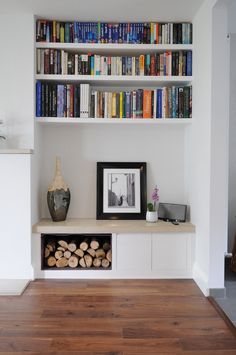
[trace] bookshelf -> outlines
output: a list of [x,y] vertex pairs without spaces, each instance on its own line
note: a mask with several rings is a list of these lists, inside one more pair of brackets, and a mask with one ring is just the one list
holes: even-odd
[[[73,193],[73,198],[66,224],[72,219],[77,218],[79,229],[84,219],[88,219],[88,232],[92,232],[92,223],[95,223],[94,232],[99,234],[99,228],[95,220],[96,198],[95,182],[96,178],[96,172],[95,165],[97,161],[134,161],[138,159],[149,162],[148,191],[156,180],[162,187],[163,196],[171,196],[176,203],[185,201],[186,186],[185,181],[185,142],[188,129],[183,129],[192,125],[192,118],[175,118],[168,116],[157,118],[148,117],[144,118],[123,118],[117,117],[109,118],[105,115],[95,119],[89,113],[87,117],[62,117],[50,115],[46,117],[35,117],[37,131],[41,145],[40,168],[44,173],[40,177],[40,186],[42,191],[46,191],[48,184],[51,178],[53,161],[57,154],[61,157],[65,171],[64,175]],[[133,228],[129,229],[125,226],[122,230],[110,231],[114,233],[112,239],[113,260],[112,270],[106,272],[105,277],[111,278],[138,277],[150,278],[163,277],[191,277],[192,263],[192,246],[194,242],[194,228],[186,232],[175,228],[169,233],[158,228],[165,225],[159,221],[151,231],[151,226],[142,221],[145,225],[144,229],[132,221]],[[64,86],[86,84],[90,84],[91,90],[110,92],[141,90],[153,91],[158,88],[183,87],[190,87],[193,82],[193,75],[110,75],[64,74],[49,74],[39,73],[37,64],[38,50],[48,50],[54,53],[62,51],[76,55],[91,54],[102,56],[122,56],[161,55],[167,52],[172,53],[191,51],[191,60],[193,51],[193,44],[107,43],[80,43],[36,42],[35,47],[36,66],[35,81],[47,84]],[[36,276],[41,277],[62,277],[61,273],[55,270],[47,270],[43,276],[39,257],[41,235],[45,231],[39,229],[32,231],[37,237],[32,239],[35,251],[33,259],[36,260]],[[156,253],[164,254],[166,250],[171,250],[173,243],[176,243],[177,255],[173,260],[173,269],[166,271],[166,265],[159,264],[155,257]],[[134,242],[135,237],[135,249],[139,251],[147,261],[146,265],[142,265],[136,260],[126,262],[123,256],[129,253]],[[75,277],[104,277],[96,272],[90,270],[74,272]],[[41,217],[45,218],[48,214],[45,198],[41,197]],[[57,224],[53,233],[64,233]],[[114,226],[114,222],[102,221],[100,222]],[[68,271],[64,272],[63,277],[68,277]],[[153,266],[149,265],[152,258]],[[185,265],[182,271],[182,261]],[[180,259],[181,265],[177,266]],[[77,232],[73,229],[72,234]],[[180,271],[175,270],[179,267]]]
[[[165,72],[165,75],[156,74],[154,75],[92,75],[64,74],[35,74],[35,78],[36,82],[45,83],[49,85],[63,85],[70,84],[75,86],[81,83],[85,83],[90,85],[90,95],[92,90],[116,92],[122,91],[143,90],[152,90],[151,96],[158,89],[173,87],[178,89],[191,86],[193,81],[193,75],[187,75],[186,71],[183,75],[171,75]],[[65,52],[71,56],[86,54],[104,56],[120,56],[124,57],[133,56],[158,56],[170,54],[171,65],[173,66],[172,61],[172,55],[179,53],[184,56],[186,54],[185,64],[187,69],[187,52],[191,52],[191,73],[192,71],[192,60],[193,44],[188,44],[150,43],[67,43],[55,42],[55,37],[54,42],[46,41],[37,41],[35,45],[36,53],[36,68],[38,58],[37,51],[43,51],[48,50],[54,53],[59,52]],[[122,121],[114,118],[108,119],[106,114],[98,119],[94,113],[95,119],[88,116],[85,120],[80,118],[78,114],[69,115],[68,111],[64,115],[68,117],[58,117],[58,122],[55,115],[41,114],[37,113],[36,121],[41,124],[52,124],[61,123],[65,124],[78,123],[94,123],[98,124],[103,123],[109,124],[112,123],[119,124],[124,121],[128,124],[154,124],[158,125],[163,123],[173,125],[185,125],[191,123],[191,114],[185,112],[184,117],[168,114],[168,115],[161,113],[161,117],[156,118],[157,114],[153,113],[141,123],[140,117],[136,119],[136,115],[131,112],[132,122],[124,116]],[[164,59],[166,67],[169,66],[166,59]],[[36,25],[36,33],[39,32]],[[188,98],[189,102],[193,100]],[[191,96],[192,92],[187,95]],[[170,100],[168,95],[167,100]],[[105,112],[103,107],[102,112]],[[122,115],[128,117],[129,115]],[[171,117],[175,118],[173,121]],[[176,65],[180,68],[179,64]],[[159,94],[163,96],[163,93]]]

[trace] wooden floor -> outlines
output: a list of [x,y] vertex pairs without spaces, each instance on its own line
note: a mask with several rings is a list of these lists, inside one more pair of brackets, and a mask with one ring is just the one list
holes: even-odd
[[38,280],[31,283],[22,296],[0,297],[0,354],[26,353],[33,354],[87,355],[92,354],[103,355],[180,354],[223,355],[236,354],[236,338],[215,309],[201,293],[192,280],[109,280],[87,281],[69,280],[65,281],[45,280]]

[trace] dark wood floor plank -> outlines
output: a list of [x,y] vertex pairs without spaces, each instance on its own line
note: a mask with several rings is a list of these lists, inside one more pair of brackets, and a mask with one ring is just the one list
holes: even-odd
[[236,341],[235,337],[231,334],[227,334],[226,336],[225,334],[220,337],[210,336],[199,336],[184,338],[181,339],[181,343],[183,347],[184,350],[223,350],[234,350],[236,355]]
[[[180,337],[184,332],[185,336],[192,335],[215,335],[228,334],[229,329],[226,325],[222,327],[222,320],[215,318],[204,318],[204,323],[202,318],[167,318],[159,318],[158,320],[146,318],[141,320],[133,319],[128,319],[121,320],[115,319],[111,319],[105,322],[101,322],[100,318],[86,319],[69,319],[61,320],[50,318],[45,324],[45,319],[22,321],[13,321],[9,320],[2,322],[2,331],[1,335],[8,336],[25,336],[36,335],[43,337],[45,334],[51,337],[58,337],[86,333],[96,332],[101,336],[107,334],[112,334],[112,336],[122,336],[125,338],[141,338],[143,339],[153,337],[154,335],[160,337]],[[81,321],[83,325],[83,329],[81,331]]]
[[92,340],[89,336],[84,338],[80,338],[77,342],[74,338],[68,338],[59,340],[55,340],[52,342],[51,349],[57,351],[65,350],[70,351],[86,351],[84,350],[92,351],[96,349],[96,351],[103,351],[105,350],[111,352],[115,351],[122,352],[122,351],[132,349],[133,352],[137,352],[144,348],[146,352],[152,354],[159,354],[165,352],[175,351],[179,351],[182,349],[179,340],[174,338],[168,339],[150,339],[146,340],[120,339],[121,340],[107,338],[104,344],[104,339],[93,337]]
[[0,354],[27,353],[33,355],[41,354],[77,355],[116,355],[169,354],[202,355],[221,354],[231,355],[236,354],[236,339],[231,331],[215,309],[201,293],[198,288],[192,280],[38,280],[31,283],[23,295],[18,297],[0,297]]
[[[26,354],[26,352],[18,352],[17,351],[17,355],[43,355],[41,354],[48,355],[90,355],[124,355],[124,353],[122,352],[113,352],[115,351],[110,352],[102,351],[103,352],[89,351],[74,351],[70,352],[66,351],[54,351],[40,352],[42,351],[34,352],[28,352],[28,350]],[[16,354],[16,352],[1,352],[0,350],[0,355],[12,355]]]
[[[235,355],[235,350],[224,350],[222,353],[222,350],[218,350],[196,351],[179,351],[177,350],[173,352],[164,352],[161,354],[176,355],[180,355],[178,354],[187,355]],[[149,353],[141,351],[137,352],[128,351],[124,351],[123,354],[124,355],[146,355]]]
[[25,352],[34,351],[39,348],[41,352],[49,351],[52,343],[52,339],[48,338],[39,338],[41,337],[33,338],[11,337],[7,337],[1,336],[0,341],[0,352],[4,352],[7,353],[7,351],[18,352]]

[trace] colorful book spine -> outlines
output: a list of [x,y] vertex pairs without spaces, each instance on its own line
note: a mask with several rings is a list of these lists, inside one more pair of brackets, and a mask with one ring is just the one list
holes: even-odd
[[42,115],[42,109],[41,111],[42,102],[41,97],[42,99],[42,86],[41,82],[37,82],[36,85],[36,117],[41,117]]

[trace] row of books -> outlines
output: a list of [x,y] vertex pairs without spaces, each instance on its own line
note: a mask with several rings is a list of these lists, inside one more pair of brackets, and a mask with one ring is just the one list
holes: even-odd
[[165,118],[169,117],[174,118],[192,118],[192,86],[176,86],[156,88],[152,90],[148,89],[140,89],[129,91],[104,91],[91,89],[89,84],[82,84],[78,85],[68,84],[57,84],[36,82],[36,117],[55,117],[108,118]]
[[64,22],[53,20],[43,20],[41,19],[36,21],[36,41],[41,42],[79,43],[123,43],[146,44],[192,44],[192,23],[160,23],[156,22],[136,23],[118,23],[96,22]]
[[192,76],[192,51],[181,51],[175,52],[167,51],[162,53],[142,54],[138,56],[103,56],[89,53],[87,54],[79,54],[57,49],[37,49],[37,74],[51,74],[74,75],[123,75],[168,76]]

